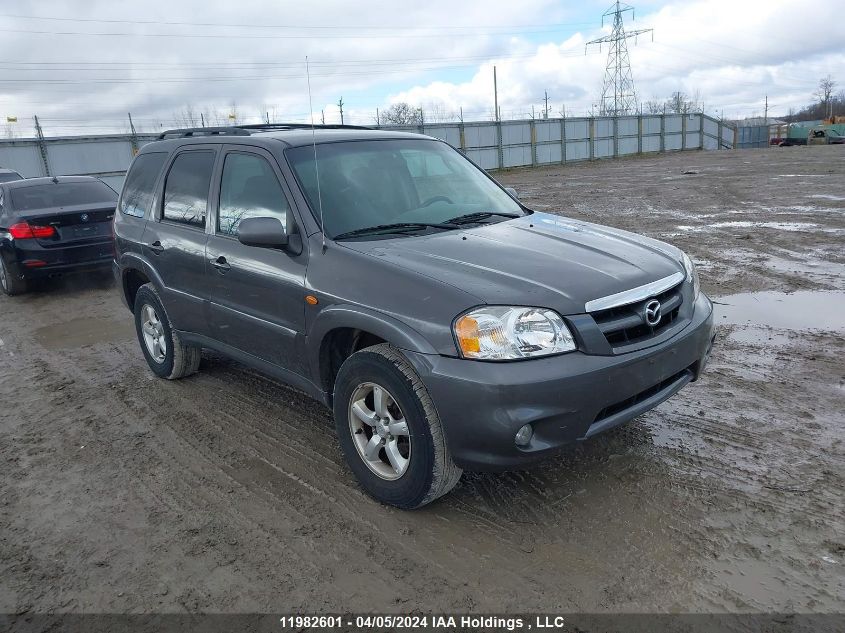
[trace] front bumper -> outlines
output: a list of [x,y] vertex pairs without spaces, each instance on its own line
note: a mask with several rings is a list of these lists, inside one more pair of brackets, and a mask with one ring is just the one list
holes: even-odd
[[[467,470],[502,470],[521,466],[542,459],[566,445],[589,437],[630,420],[653,408],[699,376],[709,356],[714,336],[712,304],[702,292],[696,303],[691,322],[679,333],[661,344],[634,352],[611,356],[589,355],[578,352],[547,358],[503,363],[483,362],[405,351],[429,390],[445,430],[448,447],[456,464]],[[517,447],[513,439],[518,429],[530,422],[535,434],[527,447]]]

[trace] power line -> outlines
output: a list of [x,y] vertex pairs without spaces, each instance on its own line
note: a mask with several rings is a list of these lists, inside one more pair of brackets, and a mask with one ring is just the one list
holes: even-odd
[[76,18],[11,14],[0,14],[0,17],[20,19],[67,22],[113,24],[207,27],[234,28],[284,29],[293,30],[352,30],[356,31],[365,30],[426,30],[430,29],[445,30],[468,30],[474,33],[487,29],[493,30],[504,29],[544,29],[540,32],[560,29],[564,27],[585,26],[592,23],[584,22],[508,25],[436,25],[426,26],[389,25],[382,24],[376,25],[305,25],[253,23],[246,24],[209,22],[112,19]]

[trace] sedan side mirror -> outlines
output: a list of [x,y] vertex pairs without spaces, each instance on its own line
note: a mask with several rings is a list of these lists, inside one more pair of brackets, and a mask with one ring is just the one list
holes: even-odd
[[243,245],[273,248],[280,248],[288,245],[289,237],[283,224],[278,218],[270,217],[245,218],[238,224],[238,239]]
[[510,187],[506,187],[505,190],[509,195],[516,200],[519,200],[519,196],[514,188]]

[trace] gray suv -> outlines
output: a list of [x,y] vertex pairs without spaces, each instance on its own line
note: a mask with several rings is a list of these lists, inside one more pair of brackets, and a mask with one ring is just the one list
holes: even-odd
[[421,135],[339,126],[266,125],[170,131],[141,149],[127,175],[114,219],[115,271],[123,297],[134,316],[140,346],[152,371],[161,378],[178,379],[198,370],[201,348],[211,348],[293,386],[333,409],[340,445],[361,486],[377,500],[403,508],[416,508],[437,499],[455,486],[463,470],[517,469],[644,413],[699,377],[713,343],[712,304],[700,290],[695,266],[683,252],[665,243],[626,232],[529,210],[480,168],[444,142]]

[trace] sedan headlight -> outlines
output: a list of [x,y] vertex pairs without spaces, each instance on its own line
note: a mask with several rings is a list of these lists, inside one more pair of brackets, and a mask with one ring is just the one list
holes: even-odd
[[682,262],[685,269],[687,281],[692,284],[693,294],[693,301],[697,300],[700,292],[700,279],[694,264],[686,253],[682,253]]
[[511,360],[537,357],[576,350],[575,342],[563,319],[555,311],[543,308],[496,306],[490,306],[473,310],[459,317],[454,323],[454,333],[463,358],[486,360]]

